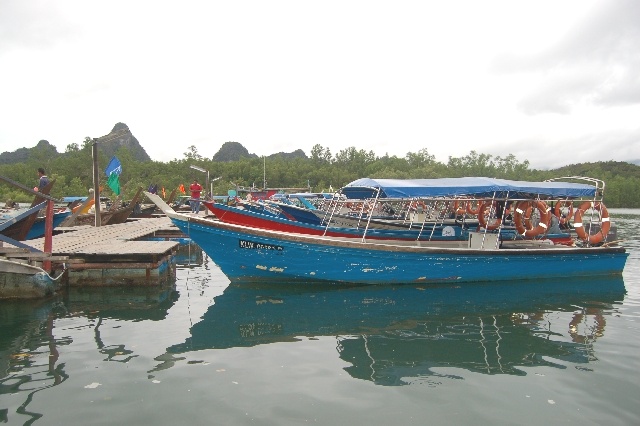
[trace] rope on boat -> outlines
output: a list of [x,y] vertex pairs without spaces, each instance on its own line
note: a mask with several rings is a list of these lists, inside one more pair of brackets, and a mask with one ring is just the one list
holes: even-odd
[[609,247],[611,245],[621,243],[625,241],[626,240],[619,239],[621,240],[616,240],[608,242],[602,244],[602,247]]
[[61,273],[55,278],[51,277],[51,275],[45,271],[43,270],[52,281],[57,281],[64,275],[67,270],[67,266],[66,263],[63,263],[63,269]]

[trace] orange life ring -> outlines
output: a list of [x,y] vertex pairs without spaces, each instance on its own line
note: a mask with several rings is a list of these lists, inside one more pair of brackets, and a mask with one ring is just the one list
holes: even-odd
[[364,202],[354,202],[352,203],[347,203],[347,208],[349,208],[351,212],[356,213],[368,213],[370,210],[370,206],[368,203]]
[[530,202],[529,204],[524,211],[525,211],[524,216],[524,227],[526,230],[530,230],[534,229],[532,219],[533,207]]
[[478,215],[482,206],[483,202],[480,200],[476,200],[478,204],[477,203],[477,207],[474,209],[472,206],[474,201],[468,201],[466,204],[466,212],[471,215]]
[[[558,218],[561,225],[564,225],[568,223],[570,219],[573,214],[573,202],[568,200],[558,200],[554,208],[554,215]],[[565,215],[563,215],[562,208],[568,208],[568,213]]]
[[350,207],[351,211],[354,212],[360,212],[363,207],[363,203],[359,202],[355,203],[352,203]]
[[489,213],[490,215],[491,211],[495,212],[495,208],[492,202],[490,201],[480,205],[479,209],[478,218],[480,226],[488,230],[494,230],[499,228],[502,222],[502,217],[495,218],[491,219],[491,223],[488,223],[487,217],[485,215],[485,210],[490,207]]
[[419,206],[420,207],[422,208],[423,212],[426,210],[426,204],[424,201],[420,200],[416,200],[411,203],[411,207],[413,210],[417,210]]
[[[591,244],[597,244],[603,241],[608,233],[611,225],[608,211],[604,203],[599,202],[595,203],[588,201],[580,205],[580,206],[576,211],[574,217],[574,228],[577,234],[580,239]],[[585,211],[590,209],[594,209],[599,211],[601,215],[601,226],[599,231],[593,235],[588,235],[582,223],[582,218]]]
[[[544,233],[547,231],[551,216],[551,209],[547,206],[545,202],[541,200],[535,201],[521,201],[516,207],[514,214],[514,220],[517,232],[526,238],[530,238]],[[537,208],[540,214],[540,220],[537,226],[531,226],[531,221],[530,214],[525,213],[534,207]],[[526,229],[525,224],[527,220],[532,229]],[[527,215],[530,217],[524,218],[523,216]]]
[[455,200],[454,202],[453,211],[454,211],[456,216],[461,216],[465,214],[466,212],[466,202],[462,202],[462,204],[461,205],[459,200]]

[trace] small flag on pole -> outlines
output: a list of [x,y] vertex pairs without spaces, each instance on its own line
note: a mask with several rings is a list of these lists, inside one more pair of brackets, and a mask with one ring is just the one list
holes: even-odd
[[120,195],[121,190],[119,180],[119,176],[122,171],[122,167],[120,162],[115,155],[113,156],[105,170],[105,173],[108,177],[107,183],[108,185],[116,195]]
[[116,156],[113,156],[106,168],[105,171],[106,176],[110,176],[114,172],[118,175],[120,175],[122,171],[122,167],[120,162],[117,158]]

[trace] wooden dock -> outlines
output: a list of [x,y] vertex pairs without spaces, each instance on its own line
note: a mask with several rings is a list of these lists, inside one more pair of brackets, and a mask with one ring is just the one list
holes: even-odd
[[[30,253],[23,250],[10,247],[0,247],[0,256],[32,262],[36,262],[47,259],[52,261],[57,269],[56,274],[60,273],[60,269],[66,268],[67,277],[63,280],[72,286],[154,285],[163,283],[171,271],[171,257],[177,250],[178,242],[169,240],[160,241],[143,239],[160,235],[166,238],[171,236],[184,237],[167,217],[133,220],[120,224],[95,227],[86,225],[74,227],[56,228],[60,233],[53,236],[52,252],[50,258],[40,253]],[[39,250],[44,250],[44,238],[25,241],[23,243]]]

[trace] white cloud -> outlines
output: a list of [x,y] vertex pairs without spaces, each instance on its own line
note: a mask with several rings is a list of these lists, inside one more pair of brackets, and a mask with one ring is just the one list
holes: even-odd
[[[327,1],[320,3],[293,1],[208,2],[189,0],[178,3],[113,0],[102,5],[84,0],[42,1],[4,0],[0,23],[0,116],[0,143],[3,151],[32,146],[44,138],[63,151],[67,144],[108,133],[116,122],[125,122],[153,159],[164,161],[180,157],[193,144],[202,155],[212,157],[225,141],[236,141],[259,155],[302,148],[307,154],[315,143],[330,148],[334,154],[350,146],[400,156],[426,148],[441,161],[472,151],[504,156],[510,153],[539,167],[576,163],[577,154],[564,151],[566,146],[597,139],[616,146],[616,156],[627,155],[629,160],[640,158],[640,147],[621,143],[636,138],[640,107],[639,3],[628,1],[435,2]],[[579,151],[582,161],[598,161],[604,154],[590,148]],[[541,152],[562,146],[562,156]]]
[[547,49],[533,54],[521,54],[509,53],[498,55],[492,67],[495,71],[511,73],[532,73],[535,79],[530,92],[524,95],[518,105],[526,114],[552,113],[569,114],[575,105],[581,103],[605,106],[640,105],[640,50],[636,48],[640,43],[640,3],[634,0],[620,0],[600,3],[581,21],[574,23],[567,34]]

